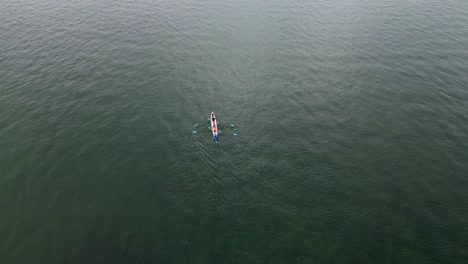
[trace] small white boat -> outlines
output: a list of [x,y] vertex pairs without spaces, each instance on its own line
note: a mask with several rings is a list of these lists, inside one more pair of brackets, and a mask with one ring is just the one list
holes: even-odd
[[212,109],[210,119],[211,124],[211,128],[213,136],[213,139],[215,143],[218,143],[218,133],[219,133],[217,125],[217,120],[214,112]]

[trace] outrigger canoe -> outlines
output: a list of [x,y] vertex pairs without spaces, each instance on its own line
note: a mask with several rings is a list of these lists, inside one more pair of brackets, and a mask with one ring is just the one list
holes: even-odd
[[211,124],[211,128],[213,136],[213,139],[215,143],[218,143],[218,130],[216,117],[214,112],[212,109],[211,114],[210,120]]

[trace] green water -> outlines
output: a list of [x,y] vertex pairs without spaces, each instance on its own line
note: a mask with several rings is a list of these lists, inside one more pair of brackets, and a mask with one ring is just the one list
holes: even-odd
[[[0,12],[0,263],[403,263],[468,263],[468,2],[461,0],[390,1],[352,0],[330,1],[278,0],[126,1],[2,0]],[[220,144],[213,144],[206,120],[213,107],[221,124]],[[201,123],[197,134],[192,134],[194,123]]]

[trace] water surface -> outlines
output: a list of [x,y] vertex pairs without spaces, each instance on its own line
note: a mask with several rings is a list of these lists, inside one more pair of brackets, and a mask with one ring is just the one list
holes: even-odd
[[[0,233],[0,263],[458,263],[468,262],[468,85],[468,3],[462,0],[369,1],[348,0],[334,1],[249,0],[157,1],[21,1],[3,0],[0,11]],[[214,107],[222,129],[219,144],[213,144],[205,121]],[[192,134],[194,123],[201,123],[197,134]]]

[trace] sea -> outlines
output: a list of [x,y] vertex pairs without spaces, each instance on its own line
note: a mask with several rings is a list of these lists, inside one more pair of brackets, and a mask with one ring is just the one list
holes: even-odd
[[[0,0],[0,264],[212,263],[356,263],[383,264],[398,263],[468,263],[468,1],[462,0],[37,0]],[[214,144],[207,120],[213,108],[219,121],[219,142]]]

